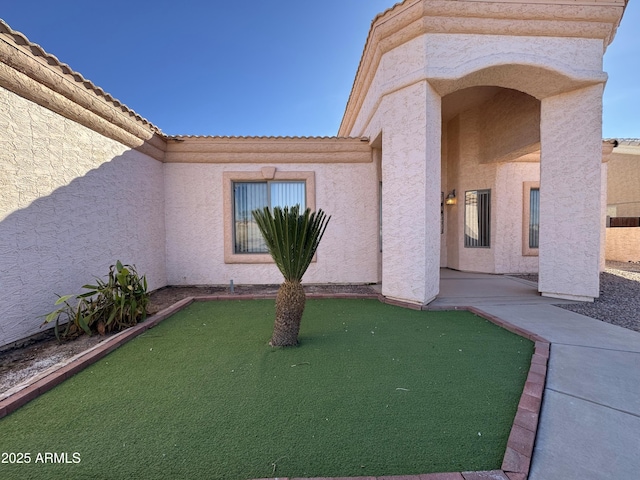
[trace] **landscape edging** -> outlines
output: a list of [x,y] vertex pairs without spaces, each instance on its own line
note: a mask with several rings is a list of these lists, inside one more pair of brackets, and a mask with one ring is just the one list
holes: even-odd
[[[449,310],[466,310],[491,322],[513,333],[535,342],[535,348],[526,380],[511,430],[500,470],[480,472],[454,472],[414,475],[371,477],[325,477],[313,479],[289,478],[276,478],[268,480],[480,480],[484,479],[501,480],[526,480],[529,474],[546,380],[550,349],[550,342],[538,335],[521,328],[472,306],[456,307]],[[242,300],[255,299],[275,299],[275,294],[259,295],[238,295],[210,295],[185,298],[153,315],[143,322],[116,334],[86,351],[74,357],[67,363],[20,385],[16,392],[0,401],[0,418],[3,418],[105,356],[123,344],[141,334],[196,301]],[[320,299],[338,298],[345,299],[376,299],[380,302],[411,309],[426,309],[427,307],[390,299],[378,294],[307,294],[307,298]]]

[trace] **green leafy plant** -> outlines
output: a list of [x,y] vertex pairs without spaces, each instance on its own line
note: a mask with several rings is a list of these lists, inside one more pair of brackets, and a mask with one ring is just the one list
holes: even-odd
[[272,337],[270,342],[271,346],[291,346],[296,345],[302,317],[306,301],[306,297],[301,282],[303,276],[312,260],[330,219],[321,209],[312,213],[308,207],[304,213],[300,213],[300,207],[297,205],[290,208],[275,207],[272,213],[268,206],[251,212],[263,236],[270,254],[284,277],[284,281],[279,288],[276,298],[276,316]]
[[[63,305],[49,314],[45,318],[44,324],[56,321],[54,331],[58,339],[63,339],[73,338],[83,333],[91,334],[95,332],[102,334],[114,331],[119,331],[134,325],[146,318],[149,299],[146,276],[139,276],[134,266],[130,265],[124,265],[118,260],[115,265],[111,265],[106,281],[96,278],[95,284],[89,284],[81,287],[89,291],[81,294],[60,296],[54,305]],[[70,302],[72,297],[78,301],[74,306]]]
[[46,315],[43,325],[51,322],[55,320],[54,332],[58,340],[75,338],[83,333],[91,334],[91,313],[87,305],[88,302],[84,299],[79,300],[75,305],[70,304],[69,300],[78,297],[75,295],[60,296],[54,305],[62,305],[62,306]]

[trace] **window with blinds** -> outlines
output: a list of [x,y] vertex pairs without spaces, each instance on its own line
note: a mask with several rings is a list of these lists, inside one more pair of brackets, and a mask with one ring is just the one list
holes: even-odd
[[465,191],[465,216],[464,239],[464,246],[470,248],[490,248],[490,190]]
[[540,193],[539,188],[530,188],[529,201],[529,248],[539,248],[539,234],[540,212]]
[[234,253],[267,253],[268,250],[259,229],[252,216],[252,211],[267,206],[271,208],[279,207],[284,208],[299,205],[303,212],[306,207],[306,187],[304,181],[271,181],[267,182],[233,182],[234,210]]

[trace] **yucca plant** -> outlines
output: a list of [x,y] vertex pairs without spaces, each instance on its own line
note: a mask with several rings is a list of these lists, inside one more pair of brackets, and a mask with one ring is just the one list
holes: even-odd
[[268,206],[251,212],[263,236],[269,252],[284,278],[276,297],[276,316],[270,346],[292,346],[298,344],[298,335],[306,299],[304,289],[301,283],[302,278],[312,260],[330,219],[321,209],[312,213],[308,207],[304,213],[300,213],[300,208],[298,204],[292,207],[275,207],[272,213]]

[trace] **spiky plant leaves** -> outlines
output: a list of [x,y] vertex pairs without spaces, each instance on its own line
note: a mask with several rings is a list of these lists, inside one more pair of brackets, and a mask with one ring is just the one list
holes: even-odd
[[308,207],[304,213],[300,213],[300,207],[297,205],[292,207],[275,207],[272,213],[269,207],[252,211],[253,216],[262,234],[270,254],[284,277],[284,281],[279,289],[276,300],[276,316],[273,335],[270,343],[274,346],[287,346],[296,345],[305,302],[304,290],[300,282],[313,258],[330,219],[321,209],[313,213]]
[[[96,330],[101,334],[113,331],[119,331],[146,319],[146,311],[149,300],[146,276],[139,276],[134,266],[130,265],[124,265],[118,260],[115,265],[111,265],[109,273],[106,281],[96,278],[94,284],[89,284],[82,286],[89,291],[76,295],[67,295],[60,297],[54,305],[64,304],[64,306],[46,315],[44,324],[55,321],[54,331],[58,339],[65,338],[72,338],[84,332],[90,335]],[[64,330],[60,328],[61,318],[67,320]],[[78,301],[76,305],[72,305],[68,301],[74,297]]]
[[300,282],[303,276],[312,260],[325,231],[330,219],[321,209],[314,213],[308,208],[301,215],[299,205],[291,207],[274,208],[273,212],[267,207],[252,211],[255,220],[263,236],[268,249],[276,264],[286,280]]

